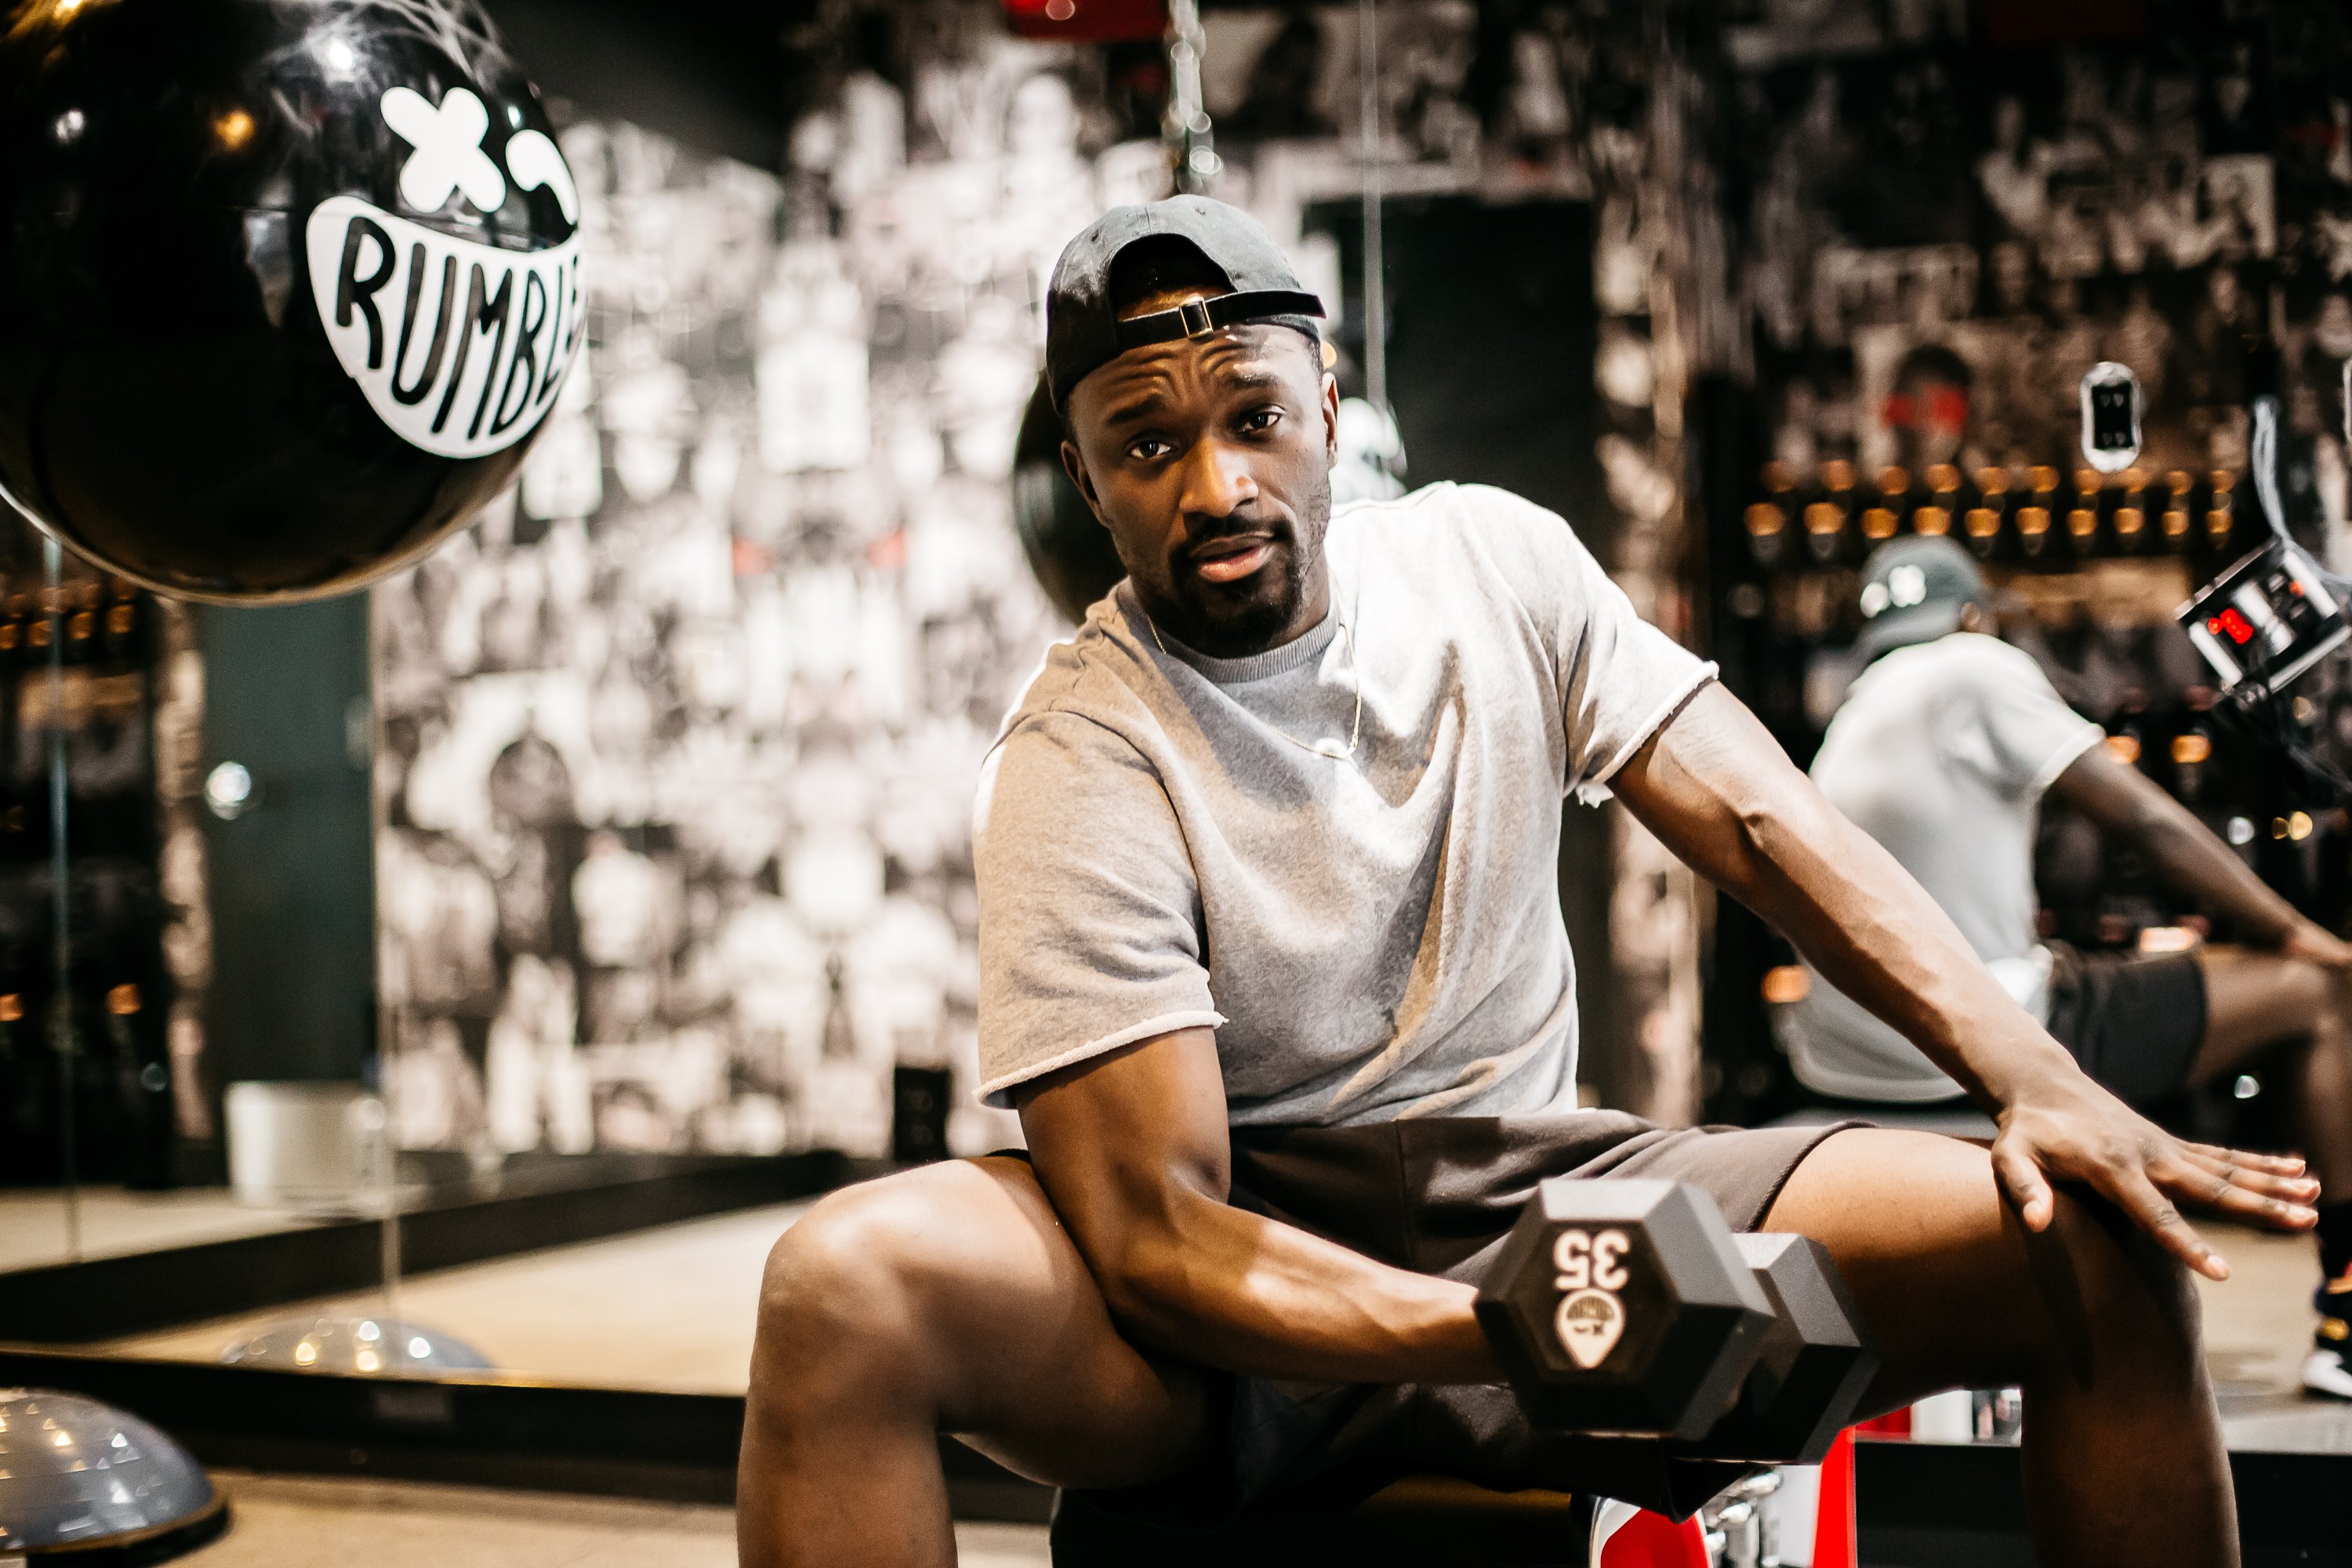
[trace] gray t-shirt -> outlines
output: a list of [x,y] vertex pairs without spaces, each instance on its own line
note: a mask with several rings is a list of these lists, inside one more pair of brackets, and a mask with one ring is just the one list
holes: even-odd
[[[1246,659],[1207,658],[1159,634],[1124,583],[1051,650],[984,764],[974,819],[981,923],[980,1051],[984,1097],[1000,1107],[1016,1084],[1119,1047],[1187,1026],[1214,1027],[1232,1124],[1361,1124],[1408,1115],[1528,1112],[1573,1108],[1577,1028],[1573,963],[1558,900],[1561,796],[1605,797],[1605,782],[1714,672],[1639,616],[1559,517],[1502,490],[1441,483],[1397,500],[1337,508],[1327,542],[1335,615],[1296,641]],[[1349,742],[1361,686],[1361,740],[1351,760],[1318,754],[1315,744]]]
[[[1887,849],[1950,917],[2003,987],[2037,1018],[2046,1015],[2049,956],[2037,942],[2032,856],[2039,801],[2053,781],[2103,734],[2067,707],[2032,655],[1990,636],[1957,633],[1881,657],[1857,679],[1828,730],[1811,773],[1831,803]],[[1815,974],[1807,995],[1780,1013],[1778,1028],[1800,1079],[1820,1092],[1857,1099],[1915,1102],[1956,1098],[1962,1089],[1894,1029]]]

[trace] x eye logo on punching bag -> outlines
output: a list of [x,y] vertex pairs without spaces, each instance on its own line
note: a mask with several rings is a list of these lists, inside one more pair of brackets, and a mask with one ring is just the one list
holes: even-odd
[[[519,252],[463,239],[389,214],[359,197],[340,195],[318,205],[306,225],[313,298],[336,356],[381,418],[409,444],[451,458],[486,456],[520,441],[551,406],[583,338],[579,233],[549,248]],[[394,87],[379,101],[383,119],[412,148],[397,183],[402,204],[426,213],[439,210],[456,193],[485,213],[504,204],[509,185],[551,192],[568,222],[578,223],[578,198],[572,174],[553,142],[539,131],[520,131],[508,139],[504,172],[481,145],[489,117],[478,95],[454,87],[437,107],[407,87]]]

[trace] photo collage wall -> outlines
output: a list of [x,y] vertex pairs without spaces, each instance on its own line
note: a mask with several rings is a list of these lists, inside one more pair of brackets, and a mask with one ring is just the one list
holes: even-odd
[[[2250,522],[2247,339],[2264,337],[2278,349],[2281,488],[2290,521],[2317,548],[2340,532],[2347,512],[2342,371],[2352,347],[2352,15],[2322,0],[2242,0],[2219,5],[2154,0],[2129,36],[2005,47],[2000,17],[1978,28],[1973,8],[1920,4],[1822,5],[1811,29],[1773,26],[1771,4],[1729,38],[1728,126],[1764,449],[1748,500],[1780,502],[1790,514],[1847,489],[1867,508],[1890,468],[1909,478],[1912,502],[1936,495],[1953,521],[1989,505],[1981,554],[2030,557],[2045,547],[1991,513],[2058,475],[2043,503],[2057,518],[2128,505],[2137,534],[2089,523],[2081,546],[2053,540],[2048,556],[2195,548],[2216,511]],[[2104,361],[2129,367],[2143,394],[2142,491],[2121,475],[2076,500],[2082,375]],[[1795,607],[1791,630],[1816,637],[1832,629],[1820,605]],[[2229,526],[2214,544],[2234,555],[2253,542],[2247,527]],[[2195,538],[2165,542],[2158,521],[2170,510]]]
[[[375,590],[381,973],[401,1141],[475,1151],[888,1149],[894,1066],[948,1067],[956,1077],[950,1147],[965,1152],[1018,1141],[1011,1118],[974,1103],[976,965],[969,817],[977,763],[1060,622],[1029,577],[1011,521],[1007,473],[1041,355],[1043,282],[1063,242],[1107,205],[1166,194],[1158,52],[1078,51],[1006,37],[992,7],[946,4],[894,14],[894,58],[839,55],[772,174],[702,156],[626,123],[573,123],[562,143],[581,183],[592,304],[589,346],[514,495],[423,565]],[[1666,294],[1675,209],[1648,184],[1652,73],[1670,67],[1633,5],[1583,15],[1538,8],[1498,30],[1466,3],[1383,6],[1381,154],[1389,188],[1598,199],[1621,411],[1603,463],[1629,518],[1607,520],[1638,603],[1677,619],[1673,376],[1646,364],[1652,310]],[[1341,297],[1337,254],[1300,238],[1307,205],[1361,188],[1356,11],[1213,12],[1204,75],[1225,165],[1215,193],[1255,210],[1328,300]],[[1620,945],[1643,966],[1670,1080],[1696,1078],[1695,930],[1686,890],[1652,877]],[[1358,462],[1342,485],[1392,487],[1391,464]]]
[[[2000,634],[2032,653],[2072,706],[2108,730],[2110,752],[2177,796],[2280,892],[2331,928],[2344,920],[2352,828],[2336,786],[2286,757],[2281,740],[2339,770],[2352,758],[2352,669],[2339,654],[2310,672],[2251,735],[2175,617],[2194,591],[2272,539],[2254,479],[2253,397],[2276,395],[2279,510],[2294,539],[2338,573],[2352,569],[2352,469],[2346,454],[2345,378],[2352,347],[2352,12],[2330,0],[2163,0],[2105,8],[1754,1],[1727,39],[1726,146],[1751,367],[1748,465],[1733,509],[1748,547],[1722,579],[1731,614],[1748,621],[1747,694],[1799,760],[1808,760],[1859,671],[1857,572],[1879,542],[1908,533],[1946,533],[1983,560],[2000,602]],[[2087,948],[2133,950],[2213,929],[2137,857],[2110,846],[2094,824],[2053,803],[2041,816],[2036,866],[2042,933]],[[2140,450],[2131,465],[2103,474],[2082,453],[2083,377],[2102,363],[2127,367],[2141,392]],[[1741,972],[1734,987],[1752,1011],[1756,977]]]
[[[1008,121],[1011,144],[935,169],[925,191],[894,190],[897,222],[832,226],[793,208],[786,183],[621,124],[575,124],[562,144],[581,181],[593,299],[590,347],[511,499],[460,540],[376,592],[381,983],[394,1041],[400,1138],[414,1147],[776,1151],[821,1144],[870,1156],[888,1146],[893,1064],[969,1068],[974,1058],[975,909],[967,837],[972,776],[1003,711],[1053,632],[1008,524],[1004,474],[1034,370],[1031,299],[1036,254],[1091,217],[1054,158],[1070,160],[1067,92],[1049,75]],[[893,103],[850,132],[876,184],[907,178]],[[987,1143],[986,1113],[967,1104],[958,1144]],[[988,84],[1005,110],[1024,81],[1007,69]]]

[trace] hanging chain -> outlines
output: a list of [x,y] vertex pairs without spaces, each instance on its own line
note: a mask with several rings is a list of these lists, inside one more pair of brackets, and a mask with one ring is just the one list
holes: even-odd
[[1170,0],[1168,46],[1171,79],[1170,102],[1163,120],[1163,136],[1174,158],[1174,184],[1181,194],[1204,194],[1223,168],[1214,148],[1211,119],[1205,108],[1200,67],[1206,41],[1196,0]]

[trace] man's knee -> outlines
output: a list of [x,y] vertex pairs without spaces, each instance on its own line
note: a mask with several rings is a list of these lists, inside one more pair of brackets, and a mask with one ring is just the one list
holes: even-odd
[[2292,959],[2281,963],[2278,981],[2285,1005],[2298,1016],[2311,1020],[2311,1026],[2316,1029],[2330,1027],[2336,1020],[2342,999],[2342,984],[2338,975],[2308,960]]
[[2281,1044],[2303,1045],[2341,1031],[2346,1015],[2346,978],[2306,959],[2219,948],[2207,952],[2204,963],[2207,1015],[2205,1052],[2219,1053],[2220,1070],[2229,1071],[2246,1049]]
[[953,1159],[836,1191],[811,1210],[770,1249],[760,1289],[760,1331],[827,1334],[852,1342],[935,1344],[1001,1287],[1008,1262],[1034,1251],[1040,1226],[1031,1208],[1050,1213],[1027,1168],[1013,1163]]
[[2200,1300],[2189,1269],[2122,1210],[2098,1197],[2059,1189],[2051,1227],[2040,1236],[2025,1234],[2027,1267],[2052,1328],[2051,1349],[2064,1372],[2077,1383],[2129,1374],[2136,1363],[2154,1374],[2160,1366],[2190,1367],[2198,1361],[2200,1334]]
[[846,1188],[824,1199],[778,1239],[766,1260],[760,1298],[759,1333],[764,1363],[812,1367],[820,1363],[845,1372],[863,1360],[887,1363],[920,1347],[926,1331],[926,1308],[943,1288],[937,1249],[929,1240],[955,1229],[952,1185],[929,1178],[929,1172],[910,1172]]

